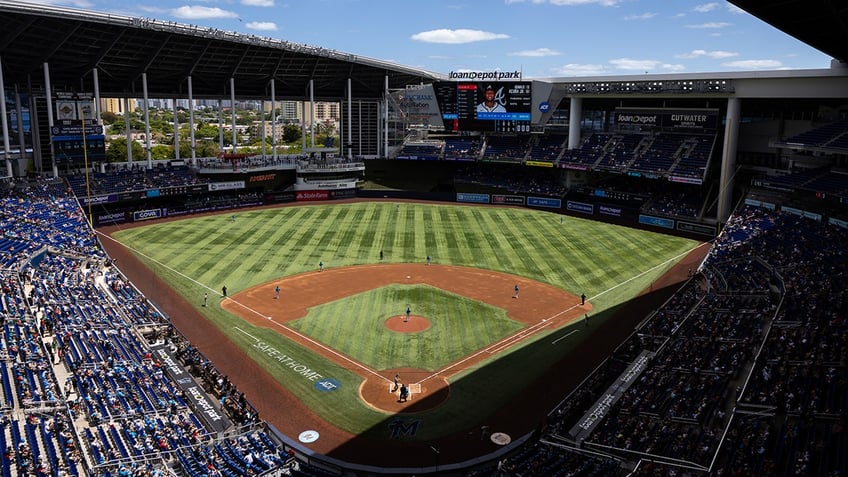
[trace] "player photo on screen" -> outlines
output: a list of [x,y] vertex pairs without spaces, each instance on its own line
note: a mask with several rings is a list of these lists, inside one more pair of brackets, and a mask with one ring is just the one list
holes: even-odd
[[506,99],[503,86],[499,87],[496,91],[492,85],[487,85],[483,90],[483,97],[481,102],[476,107],[476,112],[480,113],[485,112],[504,113],[508,111],[505,107]]

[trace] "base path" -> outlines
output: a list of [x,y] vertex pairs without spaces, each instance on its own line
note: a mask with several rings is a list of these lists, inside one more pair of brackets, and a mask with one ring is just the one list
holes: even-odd
[[[581,317],[592,309],[590,301],[582,305],[579,297],[547,284],[514,275],[467,267],[417,264],[375,264],[323,270],[277,279],[235,294],[222,302],[223,308],[257,326],[270,328],[309,349],[360,375],[364,379],[359,395],[369,406],[391,413],[421,412],[442,404],[449,397],[448,379],[453,375],[472,367],[540,331],[549,331]],[[527,327],[517,334],[467,357],[437,373],[415,369],[372,370],[304,337],[290,328],[279,325],[305,316],[311,307],[392,284],[431,286],[503,309],[511,319],[524,323]],[[428,317],[399,315],[388,318],[385,325],[393,330],[413,333],[430,327]],[[415,397],[402,403],[395,392],[389,392],[394,386],[394,375],[401,375],[403,383],[416,385],[413,390],[427,395],[427,401],[415,402]],[[514,297],[514,288],[518,284],[520,292],[519,297]],[[278,285],[282,291],[279,299],[275,298]]]

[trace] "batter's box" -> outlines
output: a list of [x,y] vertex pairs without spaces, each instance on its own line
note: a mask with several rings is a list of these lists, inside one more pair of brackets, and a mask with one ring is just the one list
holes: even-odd
[[421,392],[421,384],[410,384],[408,385],[409,389],[409,399],[413,399],[411,398],[416,394],[420,394]]

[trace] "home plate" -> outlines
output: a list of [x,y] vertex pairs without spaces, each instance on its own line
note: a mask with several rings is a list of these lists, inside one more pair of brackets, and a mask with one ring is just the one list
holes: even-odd
[[406,278],[409,279],[412,277],[408,275]]

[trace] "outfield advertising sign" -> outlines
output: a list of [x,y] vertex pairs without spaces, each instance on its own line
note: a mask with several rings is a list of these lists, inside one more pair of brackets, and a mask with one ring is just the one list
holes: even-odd
[[670,229],[674,229],[674,220],[672,219],[662,218],[639,214],[639,223],[642,224],[655,226]]
[[296,191],[296,201],[300,202],[303,201],[315,201],[328,200],[330,191],[326,190],[316,190],[312,191]]
[[618,217],[622,216],[622,209],[617,207],[613,207],[604,205],[600,205],[599,210],[600,214],[613,216]]
[[547,198],[535,197],[527,197],[527,205],[530,206],[540,207],[555,208],[562,208],[562,200],[560,199]]
[[514,195],[492,195],[492,204],[509,205],[524,205],[525,201],[524,196]]
[[489,194],[467,193],[456,193],[456,201],[464,203],[474,203],[487,204],[490,202],[490,198]]
[[234,190],[245,189],[245,181],[241,180],[242,181],[236,181],[220,182],[212,183],[208,184],[209,191],[213,192],[215,191]]
[[677,225],[677,229],[681,231],[688,232],[696,233],[709,236],[716,236],[716,230],[714,226],[705,225],[686,222],[678,221]]
[[582,213],[590,215],[594,213],[594,208],[592,204],[585,203],[573,201],[567,201],[566,209],[570,211]]
[[125,222],[126,218],[125,214],[122,211],[117,213],[113,213],[100,215],[97,216],[97,225],[109,224],[113,224]]
[[79,197],[80,204],[84,206],[89,205],[95,205],[107,203],[117,202],[118,198],[117,194],[111,194],[107,195],[102,195],[90,197]]
[[133,221],[140,221],[160,218],[164,216],[162,210],[163,209],[149,209],[145,210],[133,212]]

